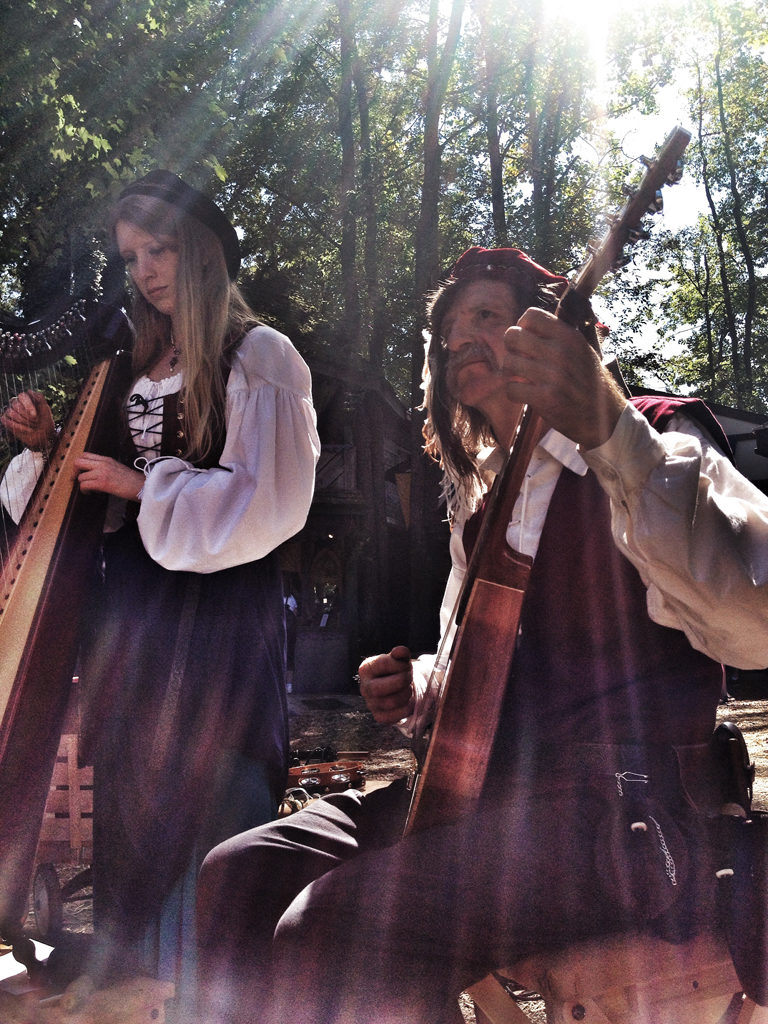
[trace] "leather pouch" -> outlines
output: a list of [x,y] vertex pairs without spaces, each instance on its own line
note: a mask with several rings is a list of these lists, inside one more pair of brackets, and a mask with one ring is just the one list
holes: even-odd
[[689,857],[686,840],[677,824],[660,803],[652,799],[629,803],[605,815],[598,828],[595,856],[603,888],[617,906],[617,911],[638,924],[659,917],[672,907],[687,883],[689,872]]

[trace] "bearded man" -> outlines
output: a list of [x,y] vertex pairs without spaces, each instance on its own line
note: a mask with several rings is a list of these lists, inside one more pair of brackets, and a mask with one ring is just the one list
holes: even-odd
[[[514,249],[474,249],[464,254],[428,305],[429,335],[425,373],[427,450],[443,465],[451,527],[452,568],[440,617],[449,650],[455,606],[488,491],[503,463],[525,403],[544,424],[507,529],[507,544],[534,559],[518,629],[510,628],[508,643],[514,654],[499,721],[487,723],[494,744],[481,798],[468,815],[401,837],[407,795],[398,784],[364,795],[355,791],[327,796],[292,816],[230,840],[209,855],[202,870],[199,924],[211,1019],[290,1024],[442,1024],[459,1019],[456,995],[485,974],[531,953],[618,931],[642,927],[671,941],[683,941],[712,924],[716,859],[708,825],[719,812],[722,795],[711,741],[723,677],[722,664],[758,669],[768,664],[768,500],[734,469],[721,428],[703,404],[694,400],[628,399],[602,363],[594,318],[577,331],[553,314],[567,283]],[[409,729],[431,703],[431,659],[399,646],[360,665],[360,690],[377,721]]]

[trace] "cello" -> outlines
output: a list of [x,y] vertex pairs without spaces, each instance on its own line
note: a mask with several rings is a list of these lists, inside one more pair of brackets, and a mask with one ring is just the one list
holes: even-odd
[[[533,559],[512,549],[506,542],[507,527],[543,424],[529,405],[522,409],[512,445],[492,491],[455,610],[457,628],[445,672],[434,673],[429,688],[436,693],[436,711],[432,723],[418,723],[412,743],[417,762],[404,835],[458,818],[469,812],[482,793],[514,651],[510,638],[516,636]],[[682,173],[682,155],[692,136],[678,126],[668,136],[655,159],[642,159],[647,169],[637,190],[632,193],[559,301],[556,316],[583,331],[588,325],[588,301],[604,274],[623,263],[625,246],[645,236],[640,227],[643,216],[662,209],[661,186],[678,182]],[[471,680],[483,679],[483,686],[471,686]]]

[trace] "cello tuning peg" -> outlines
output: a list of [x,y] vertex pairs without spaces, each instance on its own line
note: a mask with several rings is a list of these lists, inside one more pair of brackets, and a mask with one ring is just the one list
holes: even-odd
[[627,253],[622,252],[614,259],[611,265],[612,272],[619,272],[631,262],[632,262],[632,255]]
[[684,164],[682,158],[679,158],[673,171],[671,171],[667,178],[667,183],[671,185],[678,183],[682,177]]
[[653,199],[647,207],[647,213],[654,214],[662,211],[663,207],[663,197],[660,189],[656,191]]
[[654,163],[653,159],[648,157],[644,155],[642,155],[637,159],[648,169],[652,167]]
[[650,232],[641,228],[634,228],[629,230],[628,235],[628,240],[630,244],[635,244],[636,242],[650,238]]
[[630,197],[634,195],[636,190],[631,187],[627,182],[623,182],[621,186],[621,190],[622,194],[626,197]]

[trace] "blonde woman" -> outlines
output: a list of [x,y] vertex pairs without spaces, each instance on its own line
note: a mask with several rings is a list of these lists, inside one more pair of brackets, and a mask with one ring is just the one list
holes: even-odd
[[[111,495],[104,539],[104,575],[97,588],[80,671],[84,700],[84,748],[95,766],[94,887],[97,949],[109,965],[114,952],[125,969],[132,950],[140,967],[176,981],[187,995],[194,970],[194,892],[198,863],[215,842],[274,817],[283,790],[288,740],[285,689],[285,637],[282,589],[275,548],[303,527],[313,492],[314,468],[319,450],[308,368],[287,338],[257,321],[234,284],[240,261],[238,235],[215,203],[170,172],[157,170],[125,189],[113,214],[112,235],[132,282],[135,338],[119,460],[88,452],[77,462],[79,487]],[[54,433],[47,407],[30,393],[17,399],[17,434]]]

